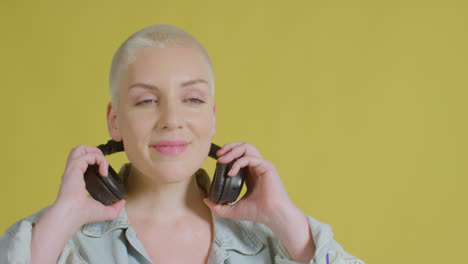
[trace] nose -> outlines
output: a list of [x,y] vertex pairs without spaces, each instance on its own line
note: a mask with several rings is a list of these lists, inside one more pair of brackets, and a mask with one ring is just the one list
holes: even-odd
[[183,118],[181,114],[181,111],[180,106],[178,106],[177,102],[173,101],[166,101],[160,104],[160,112],[159,125],[158,125],[160,129],[165,130],[170,130],[179,129],[183,127]]

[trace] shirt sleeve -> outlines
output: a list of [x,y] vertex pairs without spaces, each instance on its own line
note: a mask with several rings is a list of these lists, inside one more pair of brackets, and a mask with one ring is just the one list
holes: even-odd
[[[7,229],[0,239],[0,263],[26,264],[30,262],[31,241],[32,229],[34,225],[47,208],[45,208],[26,218],[19,220]],[[71,240],[65,247],[58,259],[57,263],[86,263],[76,252],[73,247]]]
[[[315,245],[316,249],[314,257],[308,264],[364,264],[364,262],[345,251],[333,238],[333,233],[331,227],[324,223],[322,223],[311,217],[307,216]],[[275,264],[299,264],[299,262],[292,261],[286,249],[278,242],[277,249],[277,253],[275,257]]]
[[7,229],[0,239],[0,263],[30,263],[30,254],[31,232],[34,224],[39,218],[46,209],[46,207],[38,212],[26,218],[20,220],[15,223]]

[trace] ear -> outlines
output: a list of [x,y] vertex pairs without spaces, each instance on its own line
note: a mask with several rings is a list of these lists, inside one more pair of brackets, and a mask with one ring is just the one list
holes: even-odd
[[213,109],[213,123],[212,138],[216,135],[216,102],[214,102]]
[[122,136],[121,136],[117,120],[117,112],[116,108],[112,105],[112,102],[109,102],[107,106],[106,116],[107,120],[108,131],[112,139],[116,141],[122,141]]

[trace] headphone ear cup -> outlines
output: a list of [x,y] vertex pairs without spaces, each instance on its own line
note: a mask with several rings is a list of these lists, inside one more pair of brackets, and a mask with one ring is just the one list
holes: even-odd
[[84,174],[84,178],[87,190],[93,198],[99,201],[105,205],[110,205],[120,200],[124,197],[125,193],[125,189],[123,184],[115,171],[109,165],[108,176],[104,177],[99,174],[99,166],[95,164],[93,165],[89,165],[85,173]]
[[223,204],[235,202],[239,195],[243,185],[245,172],[244,168],[240,169],[239,173],[235,176],[231,176],[227,175],[232,166],[235,160],[228,164],[217,163],[212,183],[210,189],[209,196],[210,200],[214,202],[219,204]]
[[114,196],[118,198],[118,200],[120,200],[124,198],[126,194],[126,190],[125,189],[124,184],[120,178],[119,177],[116,171],[110,166],[108,168],[108,173],[107,177],[101,176],[99,173],[99,179],[103,181],[106,186]]
[[[225,183],[223,187],[222,197],[220,199],[220,203],[231,203],[235,202],[240,194],[242,187],[244,182],[245,168],[241,168],[236,176],[228,176],[226,173],[226,179]],[[227,171],[231,170],[230,169],[230,165],[229,168]]]

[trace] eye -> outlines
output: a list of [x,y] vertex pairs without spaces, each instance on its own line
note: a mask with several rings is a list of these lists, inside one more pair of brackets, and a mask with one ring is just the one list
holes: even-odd
[[197,98],[189,98],[188,101],[192,103],[195,103],[200,104],[205,102]]
[[157,102],[157,100],[153,99],[146,99],[148,100],[144,100],[136,104],[137,105],[142,105],[149,104],[153,102]]

